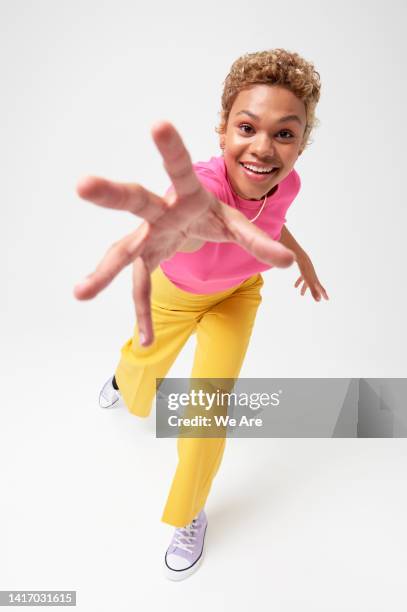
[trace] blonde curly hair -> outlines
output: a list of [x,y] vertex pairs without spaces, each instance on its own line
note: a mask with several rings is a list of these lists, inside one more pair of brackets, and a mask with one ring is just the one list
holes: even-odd
[[312,63],[308,62],[299,55],[280,48],[276,49],[244,54],[233,63],[225,80],[221,101],[222,108],[219,126],[214,130],[220,135],[225,134],[230,111],[237,96],[241,90],[247,89],[256,84],[280,85],[288,89],[305,104],[307,122],[300,148],[301,152],[312,142],[309,137],[313,129],[319,125],[320,121],[315,116],[315,109],[319,100],[321,87],[319,74]]

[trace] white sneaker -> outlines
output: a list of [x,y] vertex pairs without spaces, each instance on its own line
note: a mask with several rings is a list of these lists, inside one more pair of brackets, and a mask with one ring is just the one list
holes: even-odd
[[107,380],[99,394],[99,406],[102,408],[115,408],[120,406],[121,395],[119,390],[116,390],[113,386],[112,382],[113,380],[113,376]]

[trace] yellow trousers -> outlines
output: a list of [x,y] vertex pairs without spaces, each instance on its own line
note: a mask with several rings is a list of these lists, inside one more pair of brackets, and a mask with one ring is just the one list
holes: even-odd
[[[220,292],[209,294],[195,294],[181,290],[165,276],[161,268],[157,266],[152,275],[152,291],[151,296],[153,324],[155,337],[154,341],[149,347],[140,347],[137,325],[133,337],[121,348],[121,358],[115,373],[116,380],[125,404],[131,413],[140,417],[147,417],[150,413],[156,390],[156,378],[164,378],[191,334],[196,333],[197,341],[191,378],[224,378],[237,379],[247,350],[261,296],[260,290],[264,282],[261,274],[254,275],[236,287]],[[177,442],[178,463],[161,520],[177,528],[189,524],[204,506],[214,478],[221,462],[226,442],[225,438],[179,438]]]

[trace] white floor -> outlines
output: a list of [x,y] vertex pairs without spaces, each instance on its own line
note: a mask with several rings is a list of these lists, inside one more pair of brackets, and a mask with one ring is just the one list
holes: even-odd
[[[229,440],[224,459],[206,507],[209,519],[205,559],[199,571],[183,583],[171,583],[163,575],[163,556],[173,529],[159,520],[176,465],[175,439],[156,440],[154,414],[148,419],[137,419],[124,409],[103,411],[97,407],[97,376],[81,395],[73,384],[64,392],[62,369],[49,380],[43,399],[30,380],[23,386],[16,367],[16,378],[8,386],[14,390],[7,413],[3,412],[0,440],[1,479],[0,590],[77,590],[77,610],[130,612],[141,606],[143,610],[172,609],[189,610],[266,608],[280,612],[406,611],[407,603],[405,580],[407,567],[406,496],[407,441],[400,439],[287,439]],[[30,364],[34,380],[36,363]]]

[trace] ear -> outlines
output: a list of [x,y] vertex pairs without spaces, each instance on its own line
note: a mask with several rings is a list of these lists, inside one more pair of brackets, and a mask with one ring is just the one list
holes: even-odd
[[220,148],[223,150],[225,147],[225,136],[226,135],[222,134],[221,133],[219,141],[220,143]]

